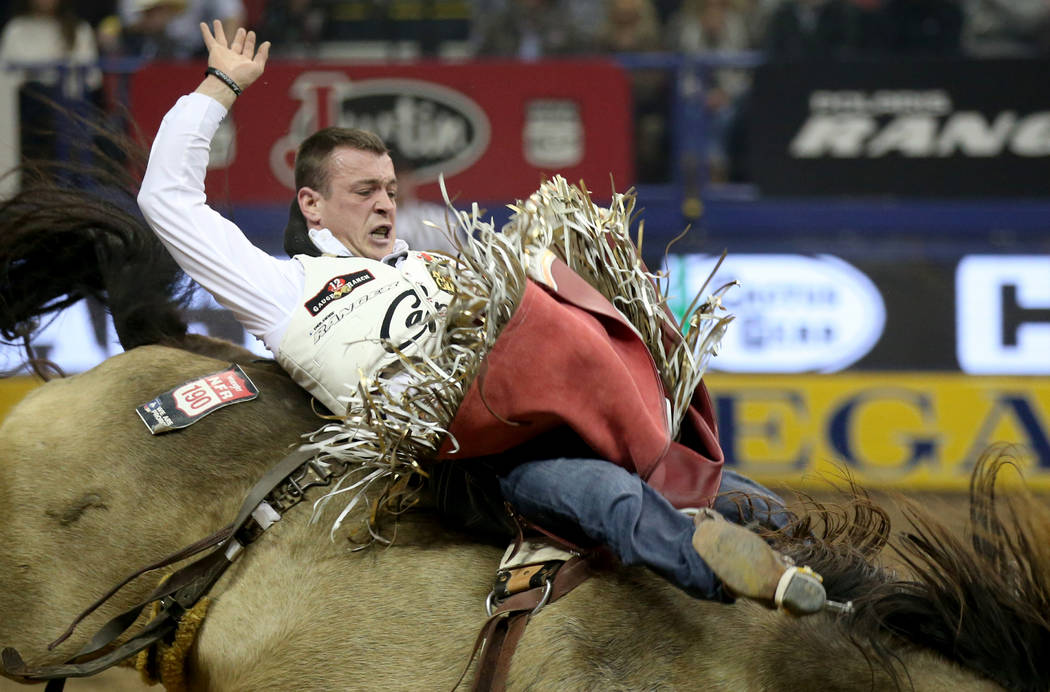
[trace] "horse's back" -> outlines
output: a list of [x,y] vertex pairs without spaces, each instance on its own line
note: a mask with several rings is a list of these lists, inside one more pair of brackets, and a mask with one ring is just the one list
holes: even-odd
[[[224,477],[257,477],[258,471],[275,462],[274,454],[297,443],[300,435],[318,427],[319,421],[311,410],[307,396],[273,362],[244,362],[242,367],[260,391],[257,399],[216,410],[186,428],[162,435],[152,435],[135,410],[165,391],[228,366],[229,362],[171,347],[145,346],[120,354],[83,373],[49,382],[33,391],[9,413],[0,430],[0,444],[6,477],[20,478],[22,492],[40,489],[39,502],[53,497],[56,488],[82,489],[96,484],[141,497],[145,487],[163,484],[169,493],[197,489],[192,477],[221,483]],[[225,496],[229,489],[215,488]]]

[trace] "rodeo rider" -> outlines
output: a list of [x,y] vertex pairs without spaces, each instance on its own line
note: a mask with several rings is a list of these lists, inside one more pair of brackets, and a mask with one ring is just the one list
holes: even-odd
[[[436,315],[451,298],[436,286],[427,268],[428,255],[412,251],[395,233],[397,178],[384,142],[370,132],[329,127],[302,141],[295,165],[297,193],[287,242],[293,259],[279,260],[253,246],[237,226],[207,206],[204,183],[212,137],[239,95],[263,74],[270,44],[256,45],[255,34],[239,28],[230,43],[216,20],[213,32],[202,22],[201,31],[208,50],[208,71],[195,92],[181,97],[164,118],[154,141],[138,200],[143,215],[182,268],[275,354],[278,362],[318,400],[334,411],[361,367],[369,377],[370,362],[346,358],[344,344],[355,339],[354,329],[384,315],[382,295],[364,304],[317,343],[307,336],[322,316],[300,308],[335,278],[367,269],[382,285],[402,284],[412,288]],[[824,589],[812,575],[794,569],[758,535],[738,525],[762,513],[778,528],[788,521],[781,502],[769,490],[722,467],[708,396],[700,385],[702,452],[679,449],[692,475],[694,496],[720,494],[695,522],[639,476],[607,460],[587,458],[554,458],[539,445],[527,445],[497,458],[441,463],[433,476],[457,497],[469,494],[474,504],[487,494],[499,507],[504,499],[528,520],[564,535],[581,533],[591,541],[607,545],[624,564],[648,566],[694,597],[727,602],[745,596],[799,615],[818,611],[824,605]],[[752,504],[738,505],[726,496],[737,491],[751,494]],[[458,500],[444,503],[446,512],[465,503]],[[394,387],[408,372],[389,379]],[[575,381],[573,390],[587,392]]]

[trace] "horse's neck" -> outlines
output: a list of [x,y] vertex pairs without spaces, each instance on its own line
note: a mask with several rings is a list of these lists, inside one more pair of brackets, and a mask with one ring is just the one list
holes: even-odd
[[44,646],[62,632],[74,616],[129,573],[219,529],[232,519],[247,489],[313,421],[304,405],[288,403],[304,398],[286,376],[262,370],[253,374],[266,396],[252,403],[217,411],[183,431],[152,437],[133,410],[164,390],[223,367],[223,363],[166,348],[145,347],[110,360],[92,371],[51,383],[31,393],[5,420],[0,439],[1,480],[6,501],[0,504],[0,524],[11,538],[0,558],[0,572],[6,582],[0,592],[0,644],[19,648],[29,664],[65,659],[108,618],[137,601],[156,585],[157,575],[141,578],[89,619],[66,644],[48,655]]

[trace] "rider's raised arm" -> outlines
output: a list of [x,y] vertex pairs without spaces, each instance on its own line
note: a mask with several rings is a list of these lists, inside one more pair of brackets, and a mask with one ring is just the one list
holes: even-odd
[[228,45],[222,24],[219,20],[214,20],[214,35],[205,23],[200,24],[202,36],[208,52],[208,74],[195,91],[215,99],[227,109],[231,108],[237,96],[255,82],[264,71],[271,42],[264,42],[256,48],[256,36],[254,31],[247,31],[243,28],[237,29],[232,41]]
[[229,47],[219,25],[214,36],[202,24],[202,31],[209,49],[209,65],[222,75],[209,74],[194,93],[181,98],[163,120],[152,147],[138,202],[147,221],[183,269],[235,315],[240,322],[272,350],[278,346],[292,306],[299,299],[303,269],[299,262],[275,259],[251,244],[240,229],[207,205],[204,183],[212,137],[238,95],[223,77],[242,91],[262,74],[269,45],[265,42],[256,53],[254,33],[239,30]]

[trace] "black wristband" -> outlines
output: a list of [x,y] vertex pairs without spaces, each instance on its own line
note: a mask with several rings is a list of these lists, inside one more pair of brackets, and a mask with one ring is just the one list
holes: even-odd
[[208,75],[214,76],[220,80],[234,92],[235,96],[240,96],[242,92],[242,88],[227,74],[213,67],[210,66],[205,69],[205,74]]

